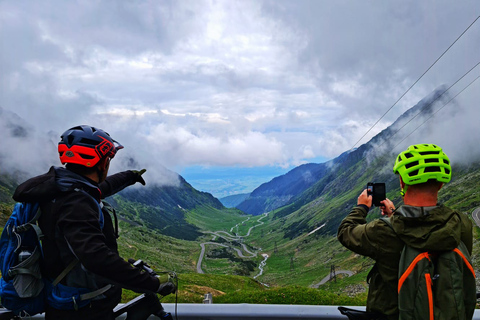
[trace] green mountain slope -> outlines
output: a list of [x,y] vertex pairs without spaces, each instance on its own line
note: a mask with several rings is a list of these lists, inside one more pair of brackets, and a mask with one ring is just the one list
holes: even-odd
[[195,189],[180,176],[179,177],[180,182],[178,186],[159,186],[155,185],[142,188],[128,188],[113,197],[113,205],[120,209],[120,215],[132,222],[143,225],[156,230],[165,235],[168,235],[180,239],[193,240],[201,236],[200,229],[196,226],[187,222],[186,217],[186,213],[199,207],[210,208],[214,212],[220,212],[225,209],[218,199],[214,198],[211,194],[199,191]]
[[[441,90],[422,101],[403,115],[390,127],[384,130],[367,143],[330,161],[327,170],[309,187],[299,194],[293,195],[286,205],[270,210],[264,225],[257,227],[248,239],[251,245],[262,249],[268,256],[264,273],[257,279],[270,285],[278,285],[299,284],[307,286],[313,285],[329,274],[333,267],[337,270],[349,270],[354,272],[354,276],[348,278],[344,276],[338,285],[327,284],[327,287],[344,292],[353,292],[355,287],[360,286],[360,291],[365,291],[365,277],[372,264],[371,260],[355,254],[343,248],[336,238],[336,231],[341,221],[356,203],[358,196],[370,181],[386,183],[388,197],[398,206],[402,204],[398,177],[391,172],[396,154],[390,152],[395,142],[402,138],[398,137],[392,141],[388,141],[407,120],[420,109],[426,110],[427,114],[435,110],[431,103],[440,94]],[[478,180],[480,173],[480,159],[475,159],[469,164],[453,164],[453,180],[442,188],[438,200],[446,205],[469,214],[480,205],[480,186]],[[262,190],[264,197],[258,199],[259,207],[264,209],[266,203],[276,201],[279,194],[288,189],[269,182],[256,190]],[[373,209],[367,218],[371,220],[380,217],[379,209]],[[478,259],[479,253],[477,243],[474,252],[474,259]]]
[[[336,231],[340,222],[355,204],[359,193],[364,189],[369,178],[375,173],[371,170],[356,170],[354,166],[328,184],[328,192],[323,192],[321,196],[295,210],[287,208],[283,208],[270,212],[265,224],[259,227],[251,236],[249,240],[252,246],[261,247],[269,256],[264,274],[258,280],[273,285],[279,285],[298,284],[306,286],[313,285],[329,274],[333,265],[338,270],[348,270],[353,271],[355,275],[350,278],[342,278],[338,285],[332,285],[333,290],[338,290],[346,292],[356,285],[361,284],[365,290],[365,277],[373,263],[370,259],[354,254],[345,248],[336,240]],[[466,166],[453,166],[454,179],[441,190],[439,196],[439,202],[465,213],[469,214],[480,205],[480,187],[477,182],[480,175],[480,161]],[[391,173],[378,175],[378,179],[394,176],[386,180],[389,187],[387,196],[398,206],[402,203],[401,199],[398,178]],[[379,209],[375,207],[368,216],[370,220],[381,217]],[[480,254],[477,243],[474,250],[474,261],[478,261]],[[371,167],[378,168],[384,160],[379,160]]]
[[[328,193],[335,197],[343,190],[339,184],[334,194],[329,190],[324,192],[324,188],[330,185],[334,180],[341,181],[346,178],[343,184],[347,187],[364,181],[355,181],[359,174],[369,166],[379,165],[375,171],[366,176],[368,180],[379,182],[389,178],[384,173],[383,168],[388,168],[385,163],[396,156],[384,154],[382,150],[391,150],[394,142],[402,138],[401,134],[397,135],[394,140],[390,141],[400,128],[410,121],[412,116],[420,112],[429,115],[440,108],[440,100],[448,98],[441,95],[446,89],[442,87],[436,90],[402,115],[389,127],[378,134],[367,143],[354,150],[348,151],[325,163],[317,164],[310,163],[295,168],[283,176],[277,177],[255,189],[248,198],[236,207],[251,215],[256,215],[286,206],[283,216],[294,211],[309,202]],[[387,160],[376,164],[366,162],[376,161],[379,156],[385,156]],[[361,160],[364,166],[358,165]],[[353,174],[353,170],[357,170],[357,174]],[[340,180],[339,176],[344,176]]]
[[[246,203],[258,214],[268,211],[267,215],[246,215],[238,209],[228,209],[210,195],[194,189],[181,177],[179,187],[161,187],[149,184],[145,187],[132,188],[109,199],[116,208],[120,219],[121,236],[118,241],[122,256],[126,258],[142,258],[159,270],[176,270],[181,282],[181,302],[200,302],[206,290],[219,290],[217,301],[262,303],[276,301],[274,296],[297,294],[303,290],[313,296],[322,295],[327,296],[349,295],[364,301],[366,286],[365,278],[373,262],[344,248],[336,239],[336,231],[340,222],[354,205],[359,194],[369,181],[386,182],[388,196],[397,206],[401,204],[398,179],[392,172],[394,155],[381,150],[389,150],[389,142],[384,144],[385,148],[377,148],[393,135],[396,129],[406,120],[410,110],[390,127],[381,132],[369,142],[324,164],[301,166],[290,174],[273,179],[274,184],[267,183],[259,187]],[[440,201],[456,209],[469,213],[480,204],[480,158],[467,165],[453,165],[453,180],[440,191]],[[10,198],[18,179],[7,175],[0,176],[0,206],[0,211],[8,214],[13,202]],[[328,282],[315,289],[305,289],[319,284],[333,269],[350,271],[354,274],[349,277],[340,273],[335,281]],[[201,251],[201,244],[205,244],[205,254],[201,267],[207,274],[195,274]],[[480,257],[479,242],[474,243],[474,266]],[[379,218],[379,209],[373,209],[367,219]],[[286,299],[287,303],[309,303],[307,297],[303,301]],[[416,108],[425,107],[429,98],[418,104]],[[339,304],[342,300],[332,298],[330,303]],[[265,264],[261,273],[259,266],[263,260]],[[241,250],[246,257],[241,257],[237,250]],[[247,254],[242,244],[253,254]],[[474,235],[478,239],[478,227]]]
[[296,195],[300,194],[324,176],[328,170],[328,164],[306,164],[295,168],[286,174],[275,178],[269,182],[263,184],[257,188],[242,202],[235,207],[249,214],[258,215],[283,206],[289,203]]

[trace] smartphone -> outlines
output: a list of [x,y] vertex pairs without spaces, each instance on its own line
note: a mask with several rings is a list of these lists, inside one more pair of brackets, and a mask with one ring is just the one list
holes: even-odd
[[386,190],[385,183],[376,183],[371,182],[367,183],[367,191],[368,195],[372,195],[373,199],[373,205],[377,206],[377,207],[382,205],[381,202],[382,201],[386,199]]

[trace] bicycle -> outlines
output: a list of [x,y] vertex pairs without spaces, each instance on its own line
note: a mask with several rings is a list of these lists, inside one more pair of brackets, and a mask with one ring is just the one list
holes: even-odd
[[[153,315],[163,320],[173,320],[171,313],[165,311],[156,293],[144,293],[137,297],[122,305],[119,305],[113,310],[115,319],[124,314],[127,313],[125,320],[147,320],[152,315]],[[151,275],[155,276],[159,275],[147,264],[141,260],[136,260],[130,259],[128,260],[133,266],[143,270]],[[0,320],[20,320],[23,319],[6,309],[0,311]],[[163,272],[169,274],[169,281],[177,280],[176,286],[178,289],[178,279],[175,272]],[[177,303],[175,303],[175,319],[176,317],[176,311]]]

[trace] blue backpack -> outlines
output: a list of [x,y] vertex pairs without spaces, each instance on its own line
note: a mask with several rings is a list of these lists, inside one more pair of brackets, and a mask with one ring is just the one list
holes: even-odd
[[[47,279],[42,276],[43,253],[41,243],[43,236],[42,232],[37,222],[40,216],[39,203],[17,203],[5,226],[0,238],[0,269],[2,276],[0,280],[0,295],[2,305],[17,315],[24,316],[30,316],[44,312],[46,303],[57,309],[68,310],[78,309],[89,304],[91,299],[101,295],[111,287],[111,284],[95,291],[85,288],[76,288],[63,285],[59,282],[79,263],[78,259],[73,260],[56,279]],[[99,206],[99,221],[103,229],[103,213]]]
[[0,270],[2,274],[0,281],[0,294],[2,305],[16,314],[20,314],[22,311],[29,315],[33,315],[44,311],[44,302],[46,298],[45,282],[42,276],[40,268],[40,264],[42,256],[40,241],[42,234],[40,229],[36,223],[40,215],[39,207],[39,203],[17,203],[14,208],[13,212],[6,224],[0,238]]

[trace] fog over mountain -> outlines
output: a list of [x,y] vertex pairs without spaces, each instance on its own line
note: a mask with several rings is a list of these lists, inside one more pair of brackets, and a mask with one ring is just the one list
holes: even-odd
[[[449,157],[453,165],[462,165],[480,161],[480,148],[474,145],[480,136],[469,116],[475,117],[476,112],[471,113],[462,108],[457,104],[449,104],[455,101],[444,85],[420,101],[396,120],[392,125],[373,137],[370,141],[327,162],[319,164],[308,164],[297,167],[284,175],[277,177],[255,189],[245,200],[236,206],[247,213],[256,215],[267,212],[297,201],[295,208],[328,192],[328,190],[322,190],[328,183],[333,182],[345,171],[361,162],[362,172],[372,170],[371,179],[380,176],[385,179],[391,180],[393,163],[397,154],[406,149],[408,145],[422,143],[433,143],[442,147]],[[354,181],[350,188],[356,188],[366,181]],[[376,163],[373,172],[371,167],[372,163]],[[455,107],[446,112],[446,107]],[[457,129],[457,123],[464,124]],[[379,162],[379,157],[386,160]]]
[[[54,0],[0,1],[0,106],[3,110],[2,124],[12,120],[7,111],[20,116],[31,146],[15,138],[23,134],[7,126],[1,147],[12,165],[17,164],[39,172],[48,163],[55,163],[55,143],[62,132],[81,123],[103,128],[126,147],[112,165],[117,169],[129,166],[147,167],[146,180],[172,183],[161,167],[181,174],[191,168],[207,168],[216,173],[242,167],[247,174],[239,174],[221,185],[226,176],[208,182],[210,170],[195,179],[201,186],[222,194],[229,185],[243,186],[226,190],[250,193],[258,182],[255,178],[244,187],[239,181],[256,174],[254,169],[274,167],[285,172],[301,164],[322,162],[336,157],[352,148],[368,130],[373,128],[355,147],[367,142],[425,96],[442,85],[450,86],[477,64],[480,46],[480,7],[477,0],[395,1],[240,0],[89,1],[75,2]],[[448,147],[454,150],[462,145],[471,152],[474,147],[471,126],[477,118],[478,82],[463,93],[433,120],[449,130],[437,133],[421,131],[422,135],[434,135],[438,141],[463,140]],[[478,75],[478,67],[453,87],[450,96],[454,96]],[[384,117],[380,118],[414,82],[413,87]],[[448,47],[448,52],[416,83],[419,78]],[[31,152],[29,157],[24,156],[26,149]]]
[[[373,140],[372,145],[383,152],[388,151],[394,154],[403,150],[409,145],[417,143],[434,143],[440,145],[450,157],[453,162],[466,163],[480,156],[480,149],[477,144],[480,139],[480,130],[478,126],[480,115],[480,109],[475,107],[480,99],[480,90],[476,90],[475,83],[467,89],[471,93],[466,97],[451,90],[446,91],[448,86],[442,86],[421,101],[413,108],[404,114],[401,121],[395,122],[390,128],[390,134],[386,142],[384,136]],[[0,152],[1,170],[10,171],[24,171],[31,175],[44,173],[50,165],[60,165],[57,154],[57,144],[60,138],[61,132],[47,131],[40,131],[37,127],[23,119],[11,111],[0,109],[0,132],[2,139]],[[148,168],[148,180],[160,185],[178,185],[179,181],[177,173],[171,171],[155,159],[156,151],[149,148],[147,143],[128,144],[114,136],[127,148],[120,150],[112,164],[112,172],[128,169],[138,169],[144,166]],[[126,142],[132,141],[127,138]]]
[[[1,137],[0,160],[0,170],[8,173],[21,172],[23,177],[29,177],[47,172],[50,166],[61,166],[58,154],[57,147],[60,137],[63,132],[45,131],[41,131],[35,126],[21,118],[16,114],[10,111],[0,108],[0,133]],[[152,166],[148,166],[148,182],[162,186],[179,186],[180,182],[178,174],[164,167],[158,162],[151,161]],[[126,148],[119,151],[111,164],[110,172],[112,173],[128,169],[139,169],[143,168],[136,159],[149,156],[141,155],[138,156],[133,154],[131,149]]]

